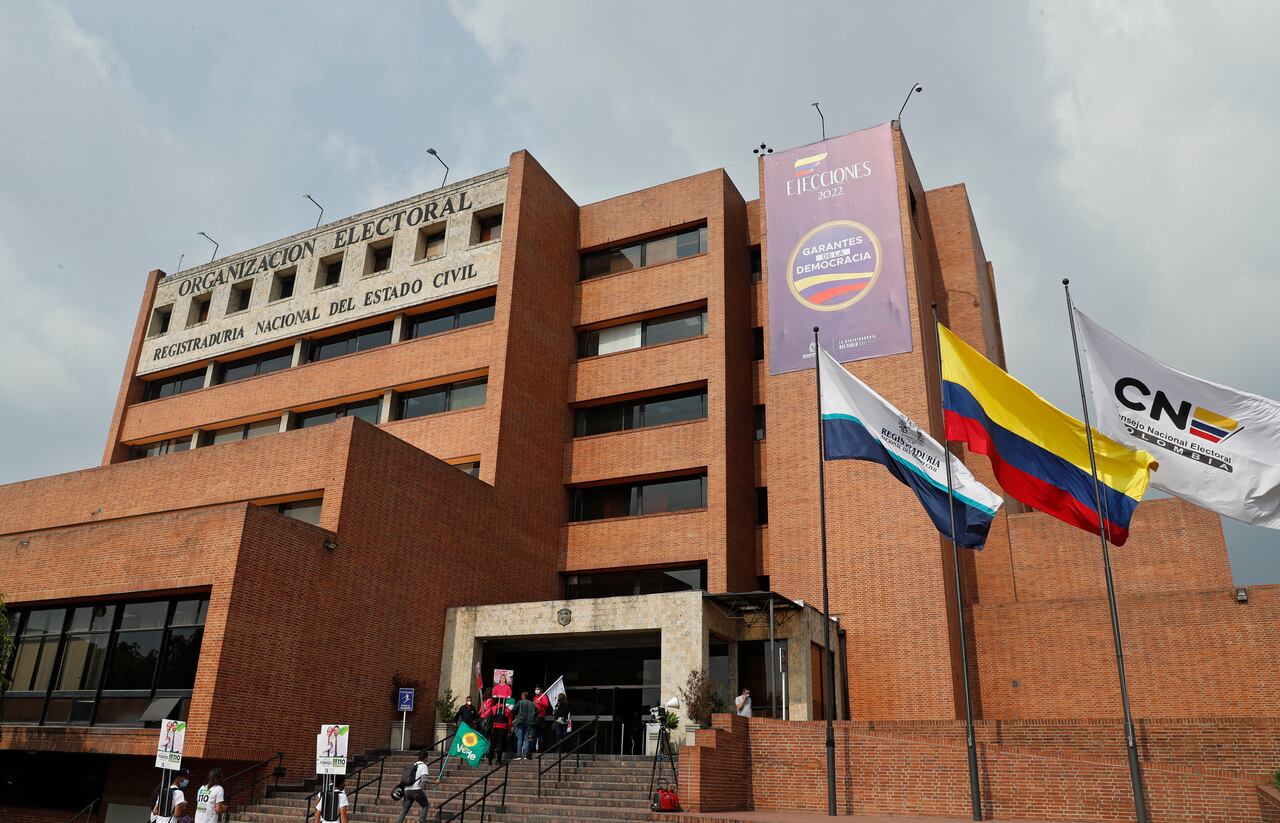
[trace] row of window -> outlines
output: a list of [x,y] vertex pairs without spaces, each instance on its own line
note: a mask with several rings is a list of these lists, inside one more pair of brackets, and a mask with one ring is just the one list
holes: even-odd
[[[481,378],[394,394],[393,419],[401,420],[484,405],[487,393],[487,378]],[[292,416],[290,428],[301,429],[324,425],[345,417],[357,417],[376,426],[380,422],[382,396],[296,413]],[[201,432],[197,442],[198,447],[250,439],[279,432],[281,427],[281,417]],[[133,447],[133,457],[138,459],[189,450],[193,437],[186,435]]]
[[[456,329],[489,322],[494,318],[495,298],[490,297],[436,311],[406,318],[404,336],[406,340],[431,336]],[[308,341],[302,362],[317,362],[386,345],[392,342],[393,322]],[[293,362],[293,347],[289,346],[245,358],[216,364],[212,384],[228,383],[289,368]],[[145,396],[147,400],[158,399],[203,388],[207,369],[200,369],[148,382]]]
[[[446,233],[444,223],[419,229],[416,237],[415,262],[442,257],[446,250]],[[396,241],[393,237],[370,243],[365,257],[364,276],[389,270]],[[341,282],[345,251],[341,251],[318,260],[314,290],[335,286]],[[473,222],[471,246],[500,239],[502,232],[502,213],[477,215]],[[275,302],[291,298],[295,294],[298,266],[291,266],[273,273],[267,302]],[[249,309],[255,282],[251,279],[232,285],[224,314],[229,316]],[[188,329],[209,320],[214,293],[209,292],[192,298],[185,325]],[[157,307],[153,312],[148,336],[158,336],[168,332],[172,324],[173,304]]]
[[9,629],[15,642],[9,670],[9,687],[4,699],[6,723],[57,725],[140,725],[169,718],[183,719],[194,683],[208,604],[207,596],[132,602],[118,602],[13,611],[9,613]]
[[707,228],[702,226],[633,243],[585,253],[580,258],[580,280],[585,280],[648,266],[652,266],[707,252]]
[[579,357],[589,357],[642,348],[699,336],[706,334],[707,314],[705,308],[602,328],[584,331],[579,334]]
[[605,485],[571,489],[570,519],[575,522],[683,511],[706,507],[706,474],[666,479]]
[[689,566],[668,568],[570,574],[564,575],[565,599],[575,599],[662,593],[706,589],[706,566]]
[[635,400],[588,407],[575,410],[574,436],[579,437],[634,429],[707,418],[707,394],[704,388],[680,393],[653,396]]

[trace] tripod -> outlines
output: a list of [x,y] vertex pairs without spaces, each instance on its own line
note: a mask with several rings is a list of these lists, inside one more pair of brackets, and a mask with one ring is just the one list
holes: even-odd
[[662,773],[663,769],[662,764],[664,759],[670,769],[672,776],[671,783],[678,789],[678,771],[674,759],[674,754],[670,740],[667,715],[665,711],[658,715],[659,727],[657,745],[655,750],[648,796],[653,797],[655,786],[660,782],[665,782],[665,778]]

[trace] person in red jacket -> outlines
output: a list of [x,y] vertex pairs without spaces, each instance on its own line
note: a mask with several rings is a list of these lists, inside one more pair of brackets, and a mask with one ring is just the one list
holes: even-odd
[[487,721],[489,728],[489,746],[487,754],[488,763],[493,764],[495,753],[497,757],[497,765],[502,765],[507,736],[511,727],[512,715],[503,698],[493,696],[490,689],[490,697],[484,701],[480,714],[481,718]]

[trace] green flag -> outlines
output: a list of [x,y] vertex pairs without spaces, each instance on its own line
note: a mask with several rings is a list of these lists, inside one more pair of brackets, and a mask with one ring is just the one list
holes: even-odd
[[459,759],[473,767],[478,767],[489,747],[487,739],[480,733],[472,728],[464,722],[460,722],[459,726],[448,755]]

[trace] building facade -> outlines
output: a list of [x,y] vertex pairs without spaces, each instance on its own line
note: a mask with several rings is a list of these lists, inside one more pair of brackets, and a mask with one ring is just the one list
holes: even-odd
[[[436,694],[472,692],[475,669],[514,668],[517,691],[564,677],[577,714],[610,718],[608,746],[634,752],[637,717],[677,692],[692,669],[707,668],[727,698],[750,685],[758,714],[800,721],[822,717],[824,664],[819,553],[816,404],[812,371],[770,376],[764,206],[745,201],[721,169],[580,207],[526,151],[501,169],[176,274],[149,273],[101,466],[0,487],[0,582],[16,643],[0,751],[0,774],[12,775],[0,814],[62,820],[37,774],[76,772],[76,787],[55,802],[103,796],[109,818],[145,804],[157,776],[150,762],[160,719],[185,718],[190,761],[245,766],[280,752],[293,779],[311,775],[314,734],[320,722],[351,723],[355,751],[386,747],[397,722],[392,687],[414,680],[425,692],[410,720],[415,743],[433,740]],[[826,468],[837,717],[892,722],[962,718],[959,635],[949,550],[907,489],[875,465],[841,461]],[[1237,603],[1218,517],[1173,499],[1140,506],[1128,545],[1114,554],[1135,713],[1141,717],[1274,717],[1280,643],[1280,587],[1255,587]],[[986,550],[961,555],[976,710],[987,720],[1114,718],[1120,712],[1100,563],[1091,536],[1010,503],[994,525]],[[856,364],[857,374],[913,419],[940,429],[930,302],[951,328],[999,365],[1005,359],[994,280],[962,185],[925,191],[896,123],[893,134],[907,272],[912,351]],[[982,458],[969,463],[979,479],[998,489]]]

